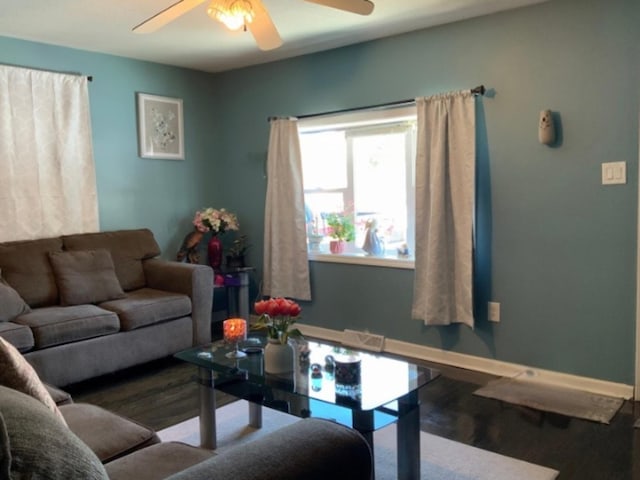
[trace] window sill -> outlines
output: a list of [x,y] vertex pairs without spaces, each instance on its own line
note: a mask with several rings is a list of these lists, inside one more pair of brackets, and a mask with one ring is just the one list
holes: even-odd
[[308,252],[308,260],[317,262],[334,263],[364,265],[381,267],[407,269],[414,269],[414,261],[412,258],[404,259],[389,257],[375,257],[362,254],[332,254],[316,253]]

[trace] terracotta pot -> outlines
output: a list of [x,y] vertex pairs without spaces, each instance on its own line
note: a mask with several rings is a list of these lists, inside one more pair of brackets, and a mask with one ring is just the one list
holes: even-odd
[[345,248],[345,242],[342,240],[331,240],[329,245],[331,253],[338,254],[340,254],[344,252]]

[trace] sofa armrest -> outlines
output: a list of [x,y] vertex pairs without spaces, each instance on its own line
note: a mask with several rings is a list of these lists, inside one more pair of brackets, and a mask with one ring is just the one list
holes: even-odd
[[224,479],[263,480],[327,480],[370,480],[372,471],[372,456],[369,446],[363,436],[354,430],[327,420],[315,419],[305,419],[278,430],[260,439],[227,451],[172,476],[168,480],[201,480]]
[[192,306],[193,334],[193,345],[201,345],[211,342],[211,317],[214,285],[213,276],[213,270],[209,266],[183,263],[158,259],[150,259],[143,262],[147,286],[155,289],[186,294],[191,298]]

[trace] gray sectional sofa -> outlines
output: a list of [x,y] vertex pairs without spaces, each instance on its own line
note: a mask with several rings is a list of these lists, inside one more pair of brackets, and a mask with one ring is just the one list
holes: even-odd
[[0,335],[14,345],[33,366],[42,380],[53,385],[62,386],[170,355],[192,346],[207,343],[211,340],[211,313],[213,297],[213,272],[210,267],[157,259],[161,251],[151,231],[143,229],[72,235],[45,239],[0,243]]
[[371,480],[372,456],[366,440],[356,431],[326,420],[306,419],[270,433],[255,441],[226,449],[218,453],[177,442],[162,442],[153,430],[94,405],[74,403],[68,397],[59,408],[66,425],[55,416],[44,404],[32,397],[11,388],[0,386],[0,478],[30,478],[46,480],[208,480],[221,479],[264,480]]

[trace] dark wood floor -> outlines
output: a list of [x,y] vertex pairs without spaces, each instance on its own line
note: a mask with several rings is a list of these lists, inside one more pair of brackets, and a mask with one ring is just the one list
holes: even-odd
[[[627,401],[610,425],[606,425],[528,409],[473,395],[473,391],[494,377],[480,373],[412,360],[439,369],[443,375],[421,391],[421,426],[424,431],[487,450],[560,470],[559,480],[609,480],[640,479],[640,429],[633,429],[634,420],[638,415],[637,403]],[[194,367],[169,358],[89,381],[66,387],[75,400],[97,404],[135,419],[158,430],[198,415],[198,398]],[[227,403],[231,399],[223,394],[218,397],[218,405]]]

